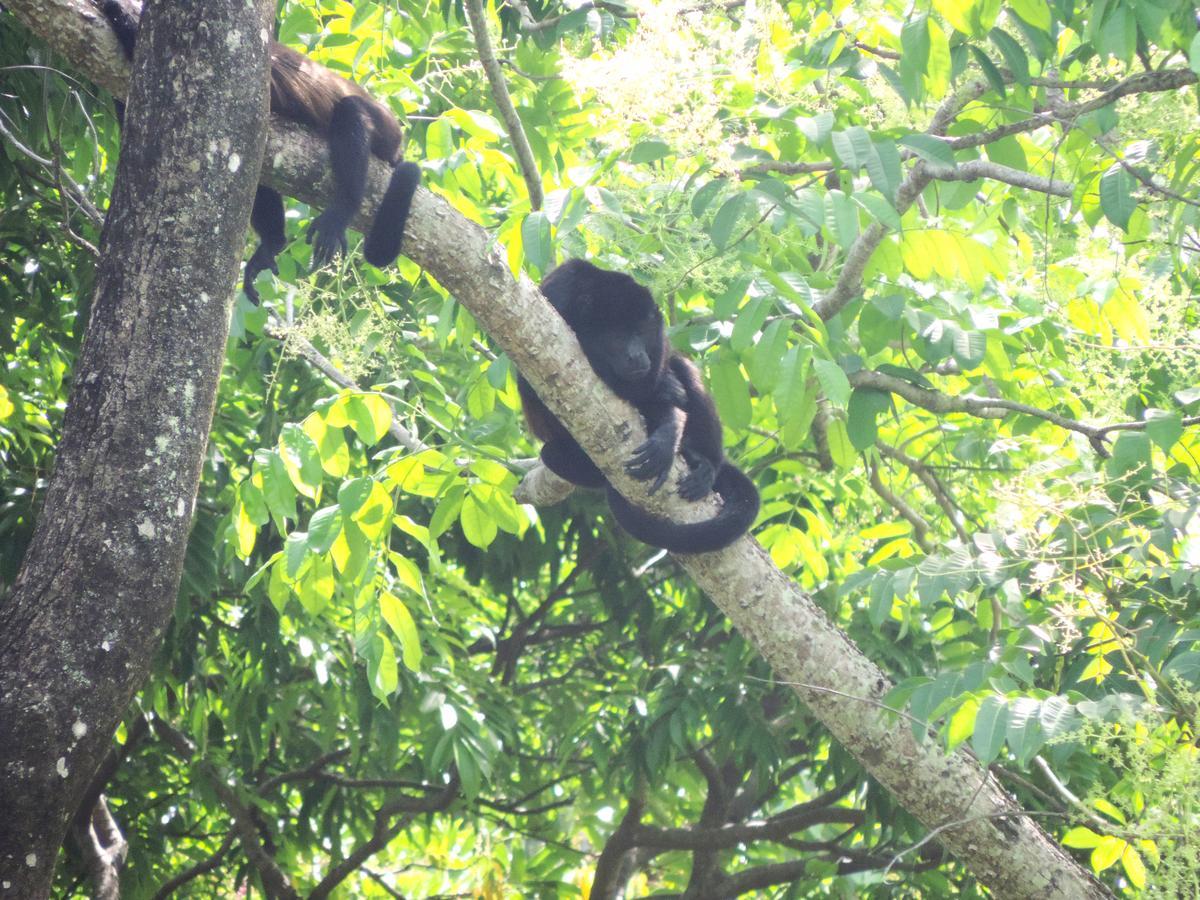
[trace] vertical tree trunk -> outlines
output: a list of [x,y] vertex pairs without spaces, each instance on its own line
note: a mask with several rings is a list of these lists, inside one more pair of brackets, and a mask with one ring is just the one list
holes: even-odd
[[49,894],[57,854],[69,821],[121,717],[144,678],[173,610],[226,341],[231,297],[261,163],[267,120],[267,43],[271,4],[152,0],[144,9],[112,205],[104,228],[92,313],[75,371],[54,473],[40,519],[12,595],[0,611],[0,897],[39,898]]

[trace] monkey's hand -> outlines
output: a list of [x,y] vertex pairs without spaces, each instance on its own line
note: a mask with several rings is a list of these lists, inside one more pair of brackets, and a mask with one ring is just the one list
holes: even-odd
[[685,386],[674,373],[668,370],[664,373],[655,386],[653,399],[681,409],[686,409],[688,396]]
[[340,254],[346,255],[348,248],[345,231],[348,222],[336,209],[327,209],[311,222],[305,241],[313,246],[312,263],[314,269],[323,267]]
[[246,263],[243,282],[243,289],[249,299],[257,305],[259,301],[259,295],[254,285],[257,276],[261,271],[269,270],[278,277],[279,272],[277,263],[274,254],[261,243]]
[[689,474],[679,481],[678,493],[684,499],[691,502],[695,502],[701,499],[711,492],[716,474],[716,470],[711,461],[703,456],[687,454],[685,457],[690,467]]
[[668,430],[656,430],[645,443],[636,448],[625,466],[626,472],[632,477],[641,481],[654,480],[648,491],[652,495],[665,483],[670,471],[675,451],[673,434]]

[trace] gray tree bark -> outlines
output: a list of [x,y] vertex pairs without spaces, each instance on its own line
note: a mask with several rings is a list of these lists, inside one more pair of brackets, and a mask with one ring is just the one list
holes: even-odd
[[[265,0],[249,3],[152,0],[144,12],[111,208],[102,234],[94,300],[65,416],[55,469],[32,542],[11,596],[0,609],[0,894],[27,900],[49,896],[56,858],[68,825],[136,690],[142,685],[174,607],[226,342],[233,287],[262,160],[267,116],[267,25],[275,7]],[[63,42],[79,48],[82,25],[59,27]],[[52,4],[30,4],[33,19],[55,12]]]

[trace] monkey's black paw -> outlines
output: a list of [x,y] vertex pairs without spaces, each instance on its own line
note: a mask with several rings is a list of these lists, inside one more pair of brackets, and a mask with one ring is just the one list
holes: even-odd
[[665,483],[669,473],[674,455],[674,447],[670,441],[656,440],[652,437],[636,449],[625,466],[626,472],[632,477],[641,481],[655,480],[648,490],[652,495]]
[[259,273],[265,270],[269,270],[278,277],[279,272],[277,263],[273,254],[261,244],[246,263],[243,284],[243,289],[246,294],[256,305],[259,301],[259,294],[253,285]]
[[654,399],[682,409],[686,407],[688,395],[684,386],[674,373],[667,371],[660,379],[654,389]]
[[326,210],[311,223],[305,240],[313,246],[312,263],[314,269],[323,267],[339,255],[343,255],[349,252],[345,233],[346,223],[334,210]]
[[681,479],[678,490],[679,495],[684,499],[691,502],[698,501],[711,492],[716,473],[715,468],[707,459],[700,458],[694,461],[689,461],[692,467],[688,475]]

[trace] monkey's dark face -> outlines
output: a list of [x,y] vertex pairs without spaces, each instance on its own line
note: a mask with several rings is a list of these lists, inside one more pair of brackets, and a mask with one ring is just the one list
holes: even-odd
[[663,364],[663,324],[656,308],[651,315],[644,315],[632,324],[627,320],[596,322],[582,331],[581,342],[586,356],[596,372],[615,393],[627,400],[638,402],[648,397],[661,376]]

